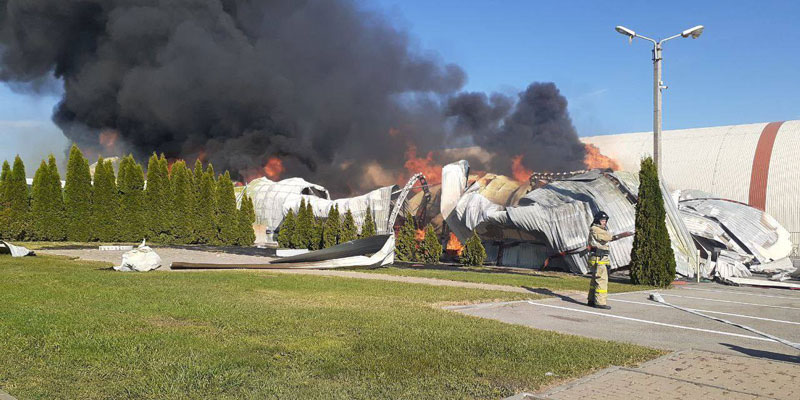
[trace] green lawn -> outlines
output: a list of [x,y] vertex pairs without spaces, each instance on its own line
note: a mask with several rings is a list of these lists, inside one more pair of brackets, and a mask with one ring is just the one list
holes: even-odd
[[[381,274],[444,279],[449,280],[515,286],[535,289],[589,291],[589,278],[568,273],[513,270],[514,271],[485,267],[454,267],[438,266],[416,267],[400,265],[389,267],[365,270],[361,271]],[[648,286],[636,285],[627,283],[609,282],[609,293],[634,291],[652,289]]]
[[441,304],[531,297],[521,294],[365,280],[275,274],[251,271],[122,273],[101,269],[102,265],[43,256],[18,259],[0,255],[0,387],[21,400],[64,398],[163,399],[178,398],[249,399],[278,398],[498,398],[585,374],[610,365],[630,365],[658,356],[662,352],[632,345],[586,339],[542,331],[462,315],[440,309]]

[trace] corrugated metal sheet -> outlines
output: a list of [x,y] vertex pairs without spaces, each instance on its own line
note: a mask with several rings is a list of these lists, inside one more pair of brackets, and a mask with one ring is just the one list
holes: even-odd
[[539,268],[543,265],[549,254],[547,247],[541,244],[523,243],[509,246],[503,246],[502,253],[502,265],[506,266],[522,268]]
[[773,218],[768,214],[762,211],[744,204],[716,198],[710,195],[699,192],[689,191],[680,196],[679,206],[682,213],[692,215],[687,226],[693,229],[692,233],[725,244],[727,248],[742,254],[751,253],[761,264],[786,257],[791,253],[792,246],[789,233]]

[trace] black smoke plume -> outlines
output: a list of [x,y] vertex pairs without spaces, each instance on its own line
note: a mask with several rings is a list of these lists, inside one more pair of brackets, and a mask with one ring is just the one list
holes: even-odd
[[571,121],[567,108],[567,101],[553,83],[534,83],[521,93],[514,109],[510,114],[512,99],[496,94],[489,97],[482,93],[463,93],[451,98],[446,108],[446,115],[454,117],[458,128],[457,132],[470,135],[474,143],[489,151],[507,157],[493,157],[488,168],[493,171],[508,172],[510,164],[507,156],[521,155],[525,166],[543,171],[566,171],[584,169],[585,150]]
[[328,186],[333,192],[348,193],[365,189],[367,166],[377,164],[390,171],[403,171],[407,144],[414,143],[421,152],[449,147],[449,139],[459,137],[502,154],[524,154],[527,167],[535,169],[571,168],[583,158],[582,149],[566,112],[566,102],[553,85],[533,86],[521,95],[515,109],[512,100],[498,95],[458,94],[467,78],[461,68],[416,49],[406,32],[393,26],[383,17],[346,0],[0,0],[0,80],[37,91],[53,80],[63,85],[63,97],[52,117],[70,141],[99,153],[130,151],[142,159],[154,151],[189,160],[202,156],[219,170],[229,169],[240,179],[257,174],[272,156],[282,159],[287,175],[298,175]]

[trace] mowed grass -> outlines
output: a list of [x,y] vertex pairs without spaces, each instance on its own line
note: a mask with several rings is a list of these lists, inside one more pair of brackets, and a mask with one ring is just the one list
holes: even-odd
[[[457,281],[504,285],[522,287],[533,289],[557,291],[561,290],[588,291],[590,284],[590,279],[582,276],[560,272],[548,272],[516,270],[511,271],[498,268],[482,267],[461,267],[427,266],[417,267],[400,265],[391,267],[363,270],[363,272],[391,275],[415,277],[433,278]],[[609,282],[609,293],[616,293],[651,289],[651,286],[636,285],[628,283],[614,282]]]
[[373,399],[378,398],[498,398],[585,374],[610,365],[630,365],[658,356],[662,352],[638,346],[587,339],[542,331],[462,315],[440,309],[442,304],[526,298],[530,295],[366,280],[275,274],[251,271],[122,273],[101,269],[104,265],[43,256],[18,259],[0,255],[0,387],[21,400],[65,398],[163,399],[206,398],[220,399],[307,398]]

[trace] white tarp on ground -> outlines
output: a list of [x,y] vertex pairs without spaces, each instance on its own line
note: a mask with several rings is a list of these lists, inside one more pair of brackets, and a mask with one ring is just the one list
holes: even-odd
[[0,241],[0,254],[11,254],[12,257],[17,257],[32,256],[36,254],[34,252],[22,246],[17,246],[9,243],[5,241]]
[[337,204],[341,215],[350,210],[353,214],[356,225],[360,229],[364,221],[367,208],[370,208],[379,234],[388,233],[387,225],[391,209],[392,194],[397,190],[397,186],[388,186],[377,189],[363,195],[350,198],[331,200],[328,192],[324,187],[308,182],[301,178],[290,178],[275,182],[263,177],[251,181],[237,196],[237,206],[240,206],[242,195],[247,194],[253,201],[256,219],[255,225],[263,225],[267,231],[267,242],[275,242],[275,233],[290,209],[297,213],[302,199],[311,204],[315,217],[326,217],[331,207]]
[[[449,227],[463,243],[474,230],[483,237],[496,239],[499,231],[503,238],[528,236],[525,241],[545,245],[550,255],[565,253],[564,259],[570,271],[584,274],[589,270],[586,254],[589,226],[596,211],[602,210],[610,214],[609,227],[613,234],[634,231],[635,203],[638,190],[638,175],[622,172],[606,173],[596,170],[562,180],[554,181],[525,195],[516,206],[507,207],[494,203],[480,193],[482,188],[476,183],[467,188],[466,184],[470,165],[464,160],[443,167],[441,211]],[[677,208],[662,185],[667,214],[667,225],[676,259],[678,273],[685,276],[693,276],[698,266],[698,257],[691,236],[678,215]],[[611,269],[616,269],[629,264],[633,239],[632,235],[610,243]],[[536,268],[541,265],[527,265]]]
[[[742,203],[721,198],[705,192],[694,190],[678,190],[671,195],[677,200],[680,212],[690,232],[694,236],[701,247],[713,257],[717,257],[714,275],[722,277],[747,277],[751,271],[767,273],[790,272],[795,269],[788,258],[792,250],[791,234],[771,216],[763,211]],[[730,266],[734,258],[739,265],[732,270]],[[711,267],[715,266],[713,261]]]
[[138,272],[145,272],[157,269],[162,266],[162,261],[159,255],[143,241],[137,248],[123,253],[121,265],[112,267],[115,270],[125,272],[137,271]]

